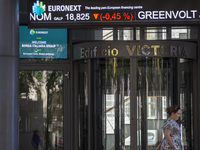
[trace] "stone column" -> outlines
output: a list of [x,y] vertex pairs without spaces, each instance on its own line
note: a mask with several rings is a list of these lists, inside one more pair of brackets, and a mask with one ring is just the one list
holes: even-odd
[[19,51],[18,44],[19,35],[18,37],[19,23],[19,13],[18,0],[0,0],[0,146],[2,150],[18,150],[18,120],[19,112],[18,107],[19,103],[18,96],[19,87],[18,64],[18,59],[19,61],[18,55]]

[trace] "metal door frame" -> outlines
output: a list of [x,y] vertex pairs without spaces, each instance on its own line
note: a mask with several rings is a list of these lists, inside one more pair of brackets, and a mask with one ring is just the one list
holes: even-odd
[[34,70],[59,70],[63,71],[63,99],[64,105],[63,103],[64,108],[63,113],[64,119],[63,124],[63,135],[64,139],[63,140],[64,146],[63,150],[73,149],[73,127],[74,129],[73,122],[73,107],[72,94],[71,96],[72,90],[71,92],[72,87],[70,74],[71,70],[70,65],[69,63],[47,63],[39,62],[41,63],[35,62],[32,63],[30,62],[25,61],[19,65],[19,71],[23,70],[27,71]]

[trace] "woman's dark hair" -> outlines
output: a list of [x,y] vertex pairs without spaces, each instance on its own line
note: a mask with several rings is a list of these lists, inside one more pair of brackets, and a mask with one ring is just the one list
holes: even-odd
[[179,109],[180,111],[180,107],[177,105],[173,105],[171,106],[167,108],[166,107],[166,112],[170,115],[173,113],[177,113],[178,111]]

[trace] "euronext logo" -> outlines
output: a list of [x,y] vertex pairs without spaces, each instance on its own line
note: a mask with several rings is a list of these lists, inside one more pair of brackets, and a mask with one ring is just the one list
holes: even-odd
[[39,0],[37,0],[32,6],[32,12],[30,12],[30,21],[51,21],[52,18],[51,13],[45,12],[46,10],[46,5],[44,5],[42,1],[40,3]]
[[32,35],[36,34],[35,33],[35,32],[32,28],[30,31],[31,36]]
[[32,9],[32,13],[34,13],[38,15],[39,16],[40,16],[46,11],[46,7],[47,6],[43,5],[43,2],[39,2],[39,0],[37,0],[36,3],[33,4]]

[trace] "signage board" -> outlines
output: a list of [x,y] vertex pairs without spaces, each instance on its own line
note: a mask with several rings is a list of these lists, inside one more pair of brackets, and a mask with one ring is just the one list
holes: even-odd
[[177,1],[171,0],[164,1],[154,0],[136,0],[132,1],[126,0],[121,1],[111,0],[104,1],[100,0],[89,0],[85,1],[81,0],[69,0],[65,1],[57,0],[29,0],[28,7],[28,15],[29,27],[39,28],[46,27],[76,27],[83,26],[117,26],[124,25],[161,24],[182,24],[180,25],[189,24],[200,24],[200,1],[194,0],[175,0]]
[[197,59],[197,45],[194,43],[189,42],[173,41],[132,41],[128,42],[122,41],[114,41],[110,42],[91,42],[78,44],[74,44],[73,49],[73,59],[75,60],[93,58],[100,58],[117,57],[119,58],[122,57],[173,57],[191,59]]
[[19,31],[19,41],[20,39],[19,46],[19,54],[20,58],[43,58],[62,59],[67,59],[67,29],[28,29],[28,27],[26,26],[20,26]]

